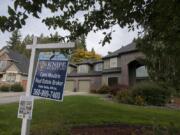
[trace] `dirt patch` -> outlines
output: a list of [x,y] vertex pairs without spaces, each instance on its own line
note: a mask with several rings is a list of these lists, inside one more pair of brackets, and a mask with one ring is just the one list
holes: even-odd
[[151,128],[147,127],[137,126],[121,125],[105,125],[103,126],[89,126],[73,127],[71,130],[71,135],[142,135],[143,130],[144,128],[149,129]]

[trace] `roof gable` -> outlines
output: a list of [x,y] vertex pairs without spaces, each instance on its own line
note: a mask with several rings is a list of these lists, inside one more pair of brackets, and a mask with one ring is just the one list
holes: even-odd
[[103,58],[103,59],[108,58],[115,57],[122,54],[127,53],[134,52],[132,51],[136,51],[139,49],[136,48],[136,44],[137,43],[133,42],[129,44],[125,46],[124,46],[117,50],[109,54],[104,57]]
[[26,74],[28,74],[29,64],[29,59],[25,56],[21,54],[16,51],[10,49],[6,47],[1,50],[1,51],[5,53],[8,57],[7,61],[8,60],[12,61],[13,65],[14,63],[15,65],[19,70],[19,72]]
[[19,69],[15,66],[17,65],[13,64],[6,69],[6,73],[10,72],[17,73],[19,72]]

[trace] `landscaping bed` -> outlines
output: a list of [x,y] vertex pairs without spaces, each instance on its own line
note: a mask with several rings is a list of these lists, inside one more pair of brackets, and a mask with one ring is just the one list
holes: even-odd
[[137,135],[141,135],[143,134],[143,130],[146,128],[147,130],[151,130],[150,129],[149,127],[138,126],[118,124],[119,125],[104,125],[98,126],[100,125],[94,126],[89,126],[73,127],[71,130],[71,135],[133,135],[131,134]]

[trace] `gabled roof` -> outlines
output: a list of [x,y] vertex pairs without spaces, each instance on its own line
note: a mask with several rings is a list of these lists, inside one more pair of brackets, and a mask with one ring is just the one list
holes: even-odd
[[117,50],[109,54],[104,57],[103,58],[103,59],[115,57],[119,55],[131,52],[139,50],[136,48],[136,44],[137,43],[133,42],[129,44],[125,46],[124,46]]
[[17,68],[18,68],[20,72],[24,74],[28,74],[29,64],[29,59],[25,56],[21,54],[16,51],[10,50],[12,49],[4,48],[7,50],[5,51],[7,55],[8,55],[10,59],[13,63],[14,64],[15,64]]

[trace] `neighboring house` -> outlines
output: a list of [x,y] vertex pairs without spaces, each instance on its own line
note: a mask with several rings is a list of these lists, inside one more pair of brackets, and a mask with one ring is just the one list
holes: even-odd
[[111,86],[119,84],[128,86],[132,86],[133,85],[137,82],[148,78],[147,70],[146,69],[144,65],[144,58],[145,58],[144,54],[137,49],[135,43],[131,43],[121,48],[114,52],[113,52],[102,58],[102,61],[93,62],[91,61],[87,61],[79,63],[75,65],[70,64],[69,66],[68,75],[66,83],[65,90],[74,91],[89,91],[91,90],[100,88],[102,85],[106,85]]
[[4,47],[0,52],[0,84],[8,84],[21,83],[24,88],[25,88],[27,81],[28,71],[29,65],[29,61],[27,57],[17,52],[7,48],[8,47]]

